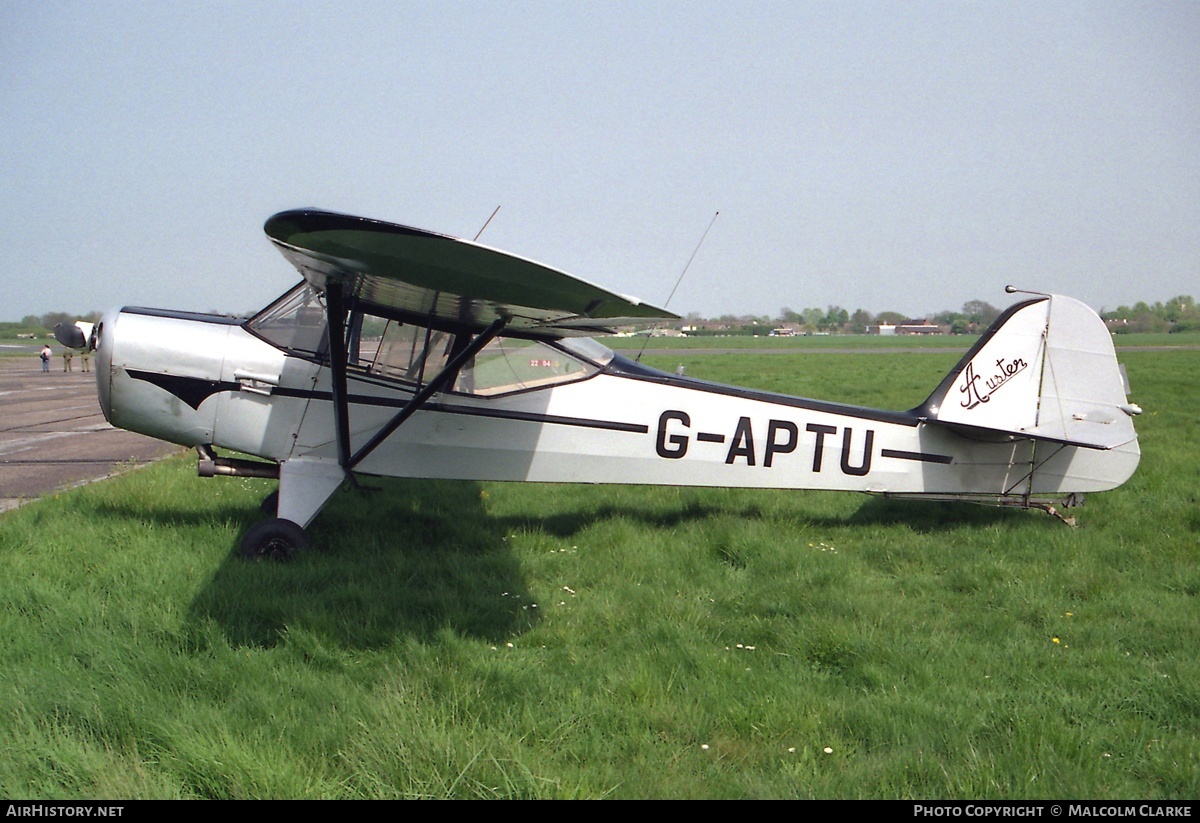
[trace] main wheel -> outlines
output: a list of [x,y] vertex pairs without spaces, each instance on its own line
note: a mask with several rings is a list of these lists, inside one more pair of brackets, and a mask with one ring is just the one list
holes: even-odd
[[302,527],[289,520],[281,518],[273,518],[259,523],[249,529],[242,540],[241,551],[243,558],[255,562],[264,560],[289,561],[310,548],[311,544],[307,535]]

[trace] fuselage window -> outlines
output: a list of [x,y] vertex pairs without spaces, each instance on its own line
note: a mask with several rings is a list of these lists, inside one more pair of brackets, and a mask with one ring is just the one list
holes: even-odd
[[558,348],[539,341],[514,338],[498,338],[491,342],[460,370],[454,391],[484,396],[490,396],[536,388],[583,379],[599,371],[598,366],[577,358]]

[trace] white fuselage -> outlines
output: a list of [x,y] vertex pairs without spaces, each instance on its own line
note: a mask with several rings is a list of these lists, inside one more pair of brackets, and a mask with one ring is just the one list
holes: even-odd
[[[1139,461],[1136,441],[1116,449],[1100,450],[1013,437],[970,438],[912,412],[889,413],[715,385],[648,370],[617,357],[586,378],[489,396],[449,391],[438,393],[354,468],[363,474],[427,478],[844,490],[944,496],[1058,496],[1113,488],[1126,480]],[[214,445],[276,461],[284,465],[338,465],[330,369],[316,360],[290,354],[227,319],[128,309],[106,317],[98,332],[98,378],[104,413],[114,425],[188,446]],[[416,387],[365,372],[348,375],[348,403],[352,451],[360,448],[412,398]]]

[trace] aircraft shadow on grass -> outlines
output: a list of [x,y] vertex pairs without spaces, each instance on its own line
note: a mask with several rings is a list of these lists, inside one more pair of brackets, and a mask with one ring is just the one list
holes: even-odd
[[[194,627],[213,622],[233,646],[273,648],[298,630],[336,649],[378,649],[407,636],[422,643],[435,641],[444,632],[500,644],[536,625],[543,610],[557,603],[538,603],[509,541],[517,534],[544,534],[560,540],[576,540],[598,524],[620,518],[664,533],[715,518],[766,520],[776,517],[750,499],[740,506],[684,500],[675,508],[607,504],[539,515],[494,516],[486,510],[483,484],[474,482],[385,480],[385,489],[336,495],[313,533],[316,548],[290,562],[247,564],[240,556],[241,535],[260,515],[255,509],[228,503],[204,510],[118,507],[114,515],[147,519],[162,527],[192,528],[227,523],[242,524],[226,558],[193,600],[190,610]],[[903,523],[922,534],[1022,517],[1057,528],[1048,518],[1034,518],[1028,513],[961,504],[871,498],[846,516],[805,516],[803,496],[794,501],[797,520],[814,530]],[[713,563],[725,562],[718,535],[713,536]]]
[[[247,564],[241,556],[241,535],[233,542],[229,556],[191,605],[194,619],[215,621],[233,644],[266,647],[278,645],[288,627],[303,626],[342,648],[377,648],[406,635],[427,643],[446,631],[495,643],[505,642],[536,624],[543,609],[555,607],[554,603],[539,603],[530,591],[527,578],[509,543],[517,533],[540,533],[563,539],[576,537],[599,522],[623,517],[665,531],[691,520],[702,520],[727,510],[688,505],[676,512],[653,512],[612,506],[546,515],[494,516],[485,510],[483,485],[477,482],[384,480],[385,490],[336,495],[313,531],[316,548],[288,563]],[[252,526],[258,511],[221,509],[217,515]],[[197,524],[195,517],[143,512],[164,522]],[[247,578],[261,579],[251,598],[245,596]]]

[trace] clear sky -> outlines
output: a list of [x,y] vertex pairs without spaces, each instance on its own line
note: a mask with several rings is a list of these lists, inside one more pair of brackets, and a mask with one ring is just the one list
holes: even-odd
[[501,205],[480,241],[657,304],[665,301],[714,213],[721,212],[669,307],[682,314],[762,314],[827,305],[920,315],[980,299],[1006,306],[1005,284],[1070,294],[1100,309],[1200,292],[1200,2],[964,2],[737,2],[538,2],[180,2],[0,0],[0,318],[135,305],[244,312],[260,307],[299,279],[261,233],[264,220],[279,210],[312,205],[471,238]]

